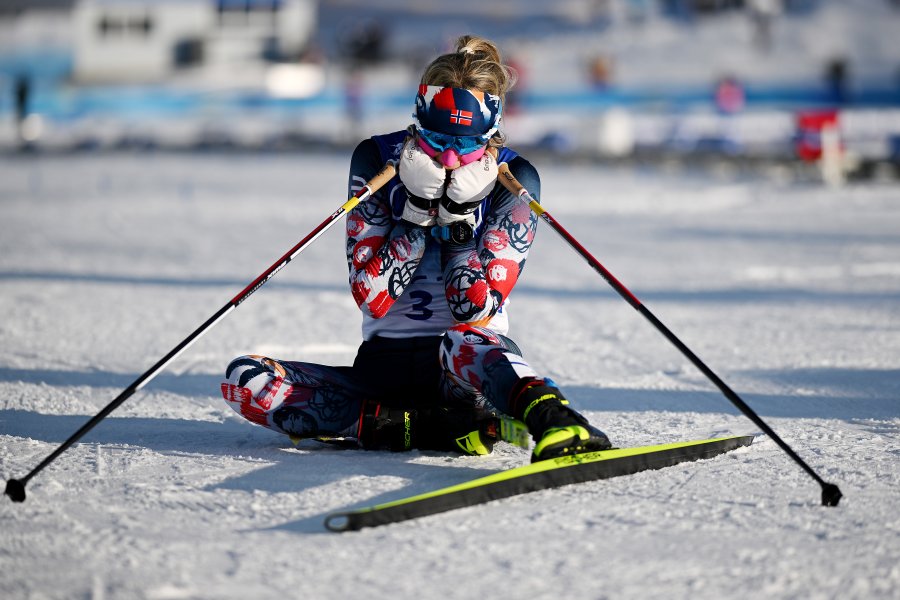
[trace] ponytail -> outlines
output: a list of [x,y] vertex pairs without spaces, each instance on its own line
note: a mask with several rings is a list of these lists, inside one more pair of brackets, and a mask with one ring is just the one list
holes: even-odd
[[502,56],[497,46],[489,40],[476,36],[466,35],[457,39],[455,52],[442,55],[435,59],[425,70],[421,80],[421,84],[474,89],[496,95],[505,101],[505,94],[516,82],[516,73],[512,68],[502,63]]

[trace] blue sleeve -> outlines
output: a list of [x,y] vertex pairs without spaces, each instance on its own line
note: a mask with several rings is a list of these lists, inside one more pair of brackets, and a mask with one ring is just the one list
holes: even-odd
[[[540,202],[540,177],[535,167],[528,161],[521,156],[516,156],[513,160],[508,163],[511,174],[526,188],[533,198]],[[505,194],[509,194],[509,192],[504,189]]]

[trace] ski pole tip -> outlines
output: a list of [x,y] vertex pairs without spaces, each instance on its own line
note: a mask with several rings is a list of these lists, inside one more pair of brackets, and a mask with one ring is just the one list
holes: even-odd
[[843,496],[837,485],[828,483],[827,483],[822,486],[822,506],[837,506],[840,500]]
[[20,503],[25,501],[26,497],[25,489],[25,485],[22,481],[15,479],[10,479],[7,483],[5,493],[14,502]]

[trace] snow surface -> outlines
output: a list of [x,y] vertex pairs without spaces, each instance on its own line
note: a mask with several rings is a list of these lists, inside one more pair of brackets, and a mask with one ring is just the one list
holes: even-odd
[[[241,420],[217,395],[222,370],[231,357],[248,352],[334,364],[350,363],[359,339],[359,316],[346,288],[340,227],[333,229],[104,422],[30,482],[25,504],[0,501],[0,597],[5,598],[642,598],[899,598],[900,588],[900,199],[898,188],[875,184],[834,189],[770,179],[705,178],[689,172],[610,170],[540,162],[545,206],[792,445],[825,479],[839,484],[846,497],[837,509],[819,506],[819,487],[768,438],[713,460],[548,491],[357,533],[327,534],[322,525],[325,513],[383,502],[526,463],[526,451],[501,444],[490,457],[470,458],[423,452],[396,454],[340,450],[308,441],[294,448],[286,438]],[[7,158],[0,170],[0,476],[20,478],[344,201],[347,156],[84,155]],[[512,334],[533,364],[562,385],[573,401],[619,445],[640,445],[758,431],[543,223],[525,274],[512,299]]]

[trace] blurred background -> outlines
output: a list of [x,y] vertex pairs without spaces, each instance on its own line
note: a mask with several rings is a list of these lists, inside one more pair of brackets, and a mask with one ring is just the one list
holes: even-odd
[[280,152],[347,150],[370,134],[404,128],[411,120],[414,91],[423,66],[464,33],[475,33],[497,41],[520,76],[505,113],[505,128],[514,147],[554,159],[708,166],[719,170],[772,169],[792,177],[812,177],[837,185],[854,178],[900,179],[900,0],[453,0],[35,0],[0,0],[0,154],[133,151]]

